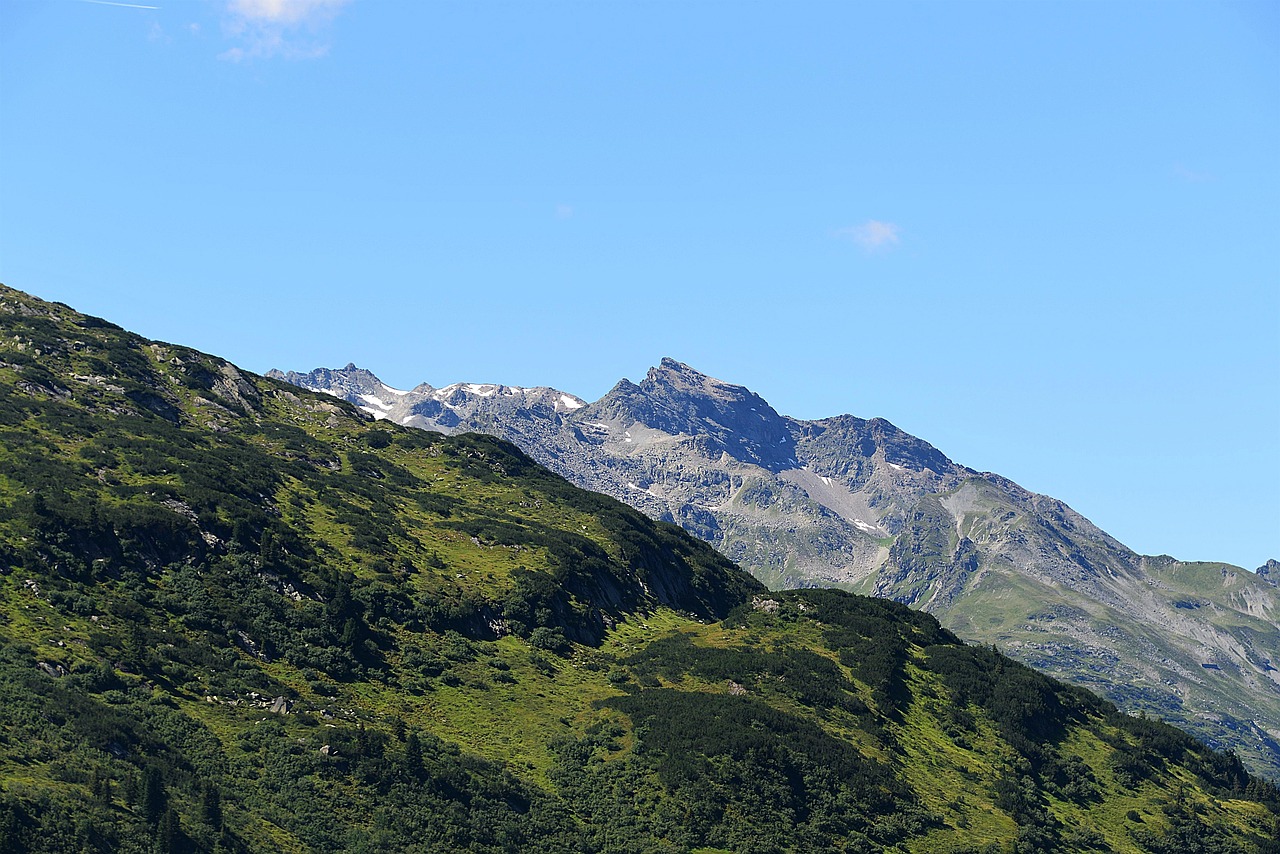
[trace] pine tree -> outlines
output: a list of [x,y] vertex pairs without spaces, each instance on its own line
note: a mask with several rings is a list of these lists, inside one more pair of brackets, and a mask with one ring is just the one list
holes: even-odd
[[153,824],[157,824],[164,815],[167,802],[167,795],[162,775],[155,766],[148,766],[143,775],[141,798],[141,806],[143,815],[147,821]]
[[90,790],[91,794],[96,801],[103,805],[108,806],[112,803],[113,797],[113,787],[112,780],[101,772],[99,768],[94,768],[91,776],[90,785]]
[[182,851],[184,847],[184,838],[181,828],[180,820],[174,808],[170,807],[164,811],[159,827],[158,840],[160,850],[168,854]]
[[420,740],[416,732],[410,732],[405,742],[405,764],[407,772],[413,776],[421,775],[422,769],[423,756]]
[[202,800],[202,818],[204,822],[215,830],[221,829],[223,824],[223,818],[220,800],[220,792],[216,785],[208,783],[203,787]]

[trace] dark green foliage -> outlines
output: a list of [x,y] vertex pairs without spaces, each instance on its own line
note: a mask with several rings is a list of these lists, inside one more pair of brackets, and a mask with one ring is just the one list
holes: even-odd
[[1116,749],[1111,762],[1119,776],[1131,785],[1151,777],[1168,764],[1175,764],[1190,768],[1213,791],[1224,796],[1244,792],[1246,797],[1267,805],[1272,811],[1280,807],[1280,788],[1273,782],[1250,777],[1237,756],[1231,752],[1216,752],[1191,736],[1163,722],[1142,716],[1130,716],[1119,713],[1111,704],[1099,701],[1108,713],[1108,720],[1129,734],[1134,742],[1121,741],[1113,745]]
[[[213,787],[212,776],[225,766],[221,748],[211,734],[138,684],[126,692],[107,687],[93,674],[52,679],[36,672],[22,647],[11,644],[0,650],[0,731],[5,732],[8,753],[19,749],[29,762],[52,762],[66,769],[66,778],[83,785],[83,793],[73,802],[20,801],[0,793],[0,851],[80,851],[87,840],[93,850],[146,850],[132,847],[142,839],[173,843],[163,850],[184,850],[187,842],[178,822],[174,800],[189,801],[202,783]],[[119,800],[128,800],[132,809],[118,809]],[[6,823],[12,846],[3,844]],[[67,828],[80,828],[74,835]]]
[[144,770],[142,776],[142,789],[140,803],[142,816],[150,823],[155,824],[162,818],[168,802],[162,775],[159,769],[154,766],[147,766]]
[[552,627],[540,626],[532,631],[529,636],[529,643],[536,648],[560,654],[566,654],[571,648],[561,629]]
[[[73,814],[91,815],[97,837],[129,846],[130,841],[153,840],[164,850],[212,850],[217,839],[234,841],[237,833],[224,834],[225,807],[220,778],[230,768],[218,745],[190,719],[160,703],[146,689],[136,688],[109,705],[73,677],[56,680],[36,675],[20,648],[9,647],[0,668],[0,721],[8,744],[20,739],[34,760],[73,755],[87,766],[84,797],[67,807],[17,801],[0,795],[0,851],[81,851],[79,837],[60,828],[77,826]],[[387,850],[502,851],[529,847],[536,838],[539,851],[576,851],[577,835],[561,806],[492,765],[471,758],[433,736],[414,732],[406,740],[405,758],[396,759],[381,732],[347,728],[326,731],[334,756],[322,756],[314,742],[301,745],[272,720],[247,731],[238,746],[263,770],[257,782],[240,777],[230,828],[244,802],[266,804],[274,818],[317,850],[358,850],[364,835],[334,820],[335,803],[325,794],[327,787],[356,785],[362,801],[340,805],[355,818],[361,810],[377,811],[386,819],[377,837]],[[112,779],[130,779],[134,809],[122,811],[109,806]],[[185,832],[181,815],[198,816],[199,826]],[[50,721],[50,710],[65,710]]]
[[787,648],[771,652],[767,650],[735,648],[726,649],[694,646],[685,635],[672,635],[649,645],[643,652],[627,660],[641,676],[657,673],[671,680],[678,680],[686,673],[717,682],[734,682],[751,690],[777,693],[816,709],[840,708],[855,714],[863,714],[868,710],[854,692],[855,686],[847,680],[834,662],[807,649]]
[[1062,696],[1066,686],[1006,658],[991,648],[937,645],[927,648],[929,668],[942,676],[958,705],[975,704],[987,710],[1001,727],[1004,737],[1030,759],[1038,755],[1037,746],[1061,739],[1068,721],[1084,712],[1077,704],[1064,704]]
[[370,430],[362,437],[364,442],[370,447],[376,449],[383,449],[389,446],[392,442],[392,434],[385,430]]
[[[826,646],[838,653],[841,664],[849,667],[854,677],[871,687],[872,697],[881,713],[892,718],[897,718],[910,702],[905,667],[910,647],[933,644],[959,644],[958,640],[932,617],[887,600],[868,599],[836,590],[806,590],[774,595],[776,619],[784,621],[807,620],[821,623]],[[731,622],[742,624],[761,620],[762,616],[739,608],[730,618]]]
[[[1135,841],[1146,851],[1156,854],[1242,854],[1247,849],[1230,837],[1229,828],[1212,825],[1197,814],[1193,804],[1189,802],[1184,791],[1179,791],[1162,810],[1169,830],[1159,835],[1144,828],[1136,828],[1132,834]],[[1268,843],[1274,851],[1275,839]]]
[[[413,757],[391,753],[384,735],[361,728],[331,730],[325,735],[332,754],[324,757],[313,744],[298,745],[278,728],[259,727],[245,744],[257,757],[264,770],[259,790],[272,813],[311,848],[329,851],[357,850],[372,843],[381,850],[498,851],[529,849],[563,851],[576,850],[577,836],[565,812],[545,794],[529,788],[495,766],[469,757],[429,734],[414,734],[417,745]],[[335,805],[353,818],[361,811],[375,817],[370,830],[351,829],[346,823],[333,821]],[[351,791],[356,800],[336,804],[325,792],[344,789]]]
[[995,805],[1015,819],[1019,827],[1017,851],[1022,852],[1051,852],[1061,847],[1060,837],[1062,829],[1060,825],[1047,810],[1047,803],[1038,780],[1031,774],[1029,765],[1021,763],[1016,767],[1006,769],[997,782],[995,792]]
[[[633,509],[609,497],[581,490],[538,465],[515,447],[495,438],[474,433],[451,438],[444,448],[444,459],[482,480],[505,473],[514,484],[593,516],[620,547],[626,570],[615,568],[606,577],[597,577],[582,590],[604,605],[623,604],[627,593],[614,587],[634,576],[645,582],[665,603],[699,617],[719,619],[764,587],[705,544],[691,537],[674,525],[652,521]],[[547,529],[530,531],[527,525],[524,534],[499,524],[489,529],[500,543],[503,537],[536,536],[535,542],[548,548],[558,559],[557,577],[564,572],[567,586],[582,572],[580,560],[591,564],[596,552],[574,534]],[[492,520],[499,523],[506,521],[495,515]]]
[[213,830],[221,830],[223,825],[223,818],[220,789],[214,783],[207,783],[202,787],[201,810],[201,820]]
[[565,597],[565,589],[547,572],[533,572],[518,566],[511,574],[513,584],[512,589],[502,607],[502,613],[512,632],[525,637],[536,627],[555,625],[561,622],[568,602]]
[[747,851],[824,850],[849,837],[881,843],[894,842],[927,828],[933,822],[891,767],[869,760],[847,743],[832,737],[810,721],[777,710],[753,698],[653,689],[610,700],[607,705],[625,713],[635,722],[640,741],[639,758],[649,765],[679,808],[678,826],[653,826],[654,835],[685,839],[694,846],[707,845]]
[[[1100,847],[1087,828],[1058,827],[1046,806],[1054,800],[1092,806],[1101,790],[1092,769],[1057,745],[1069,727],[1107,723],[1116,777],[1161,785],[1188,768],[1203,782],[1196,790],[1279,806],[1275,785],[1247,777],[1235,756],[1218,754],[1158,723],[1125,718],[1082,692],[1040,678],[988,650],[968,650],[926,614],[830,590],[770,594],[706,546],[607,497],[580,492],[503,442],[480,436],[447,437],[364,420],[350,407],[242,374],[223,361],[179,347],[150,343],[103,322],[0,288],[0,701],[0,852],[264,852],[287,842],[314,851],[677,852],[710,845],[740,852],[872,850],[919,842],[938,826],[902,773],[907,753],[895,739],[923,703],[957,742],[995,725],[1021,758],[1010,763],[993,797],[1019,824],[1019,851]],[[1152,850],[1226,850],[1244,837],[1211,823],[1186,800],[1166,809],[1171,836],[1136,821],[1135,839]],[[535,710],[556,733],[551,783],[530,770],[546,745],[485,710],[511,711],[522,724]],[[508,766],[487,761],[436,734],[445,730],[478,749],[526,739]],[[641,640],[617,657],[594,648],[622,618]],[[601,704],[565,702],[560,680],[582,684],[586,696],[620,695]],[[662,605],[684,612],[674,632],[645,625]]]
[[[618,615],[644,609],[647,596],[633,579],[640,579],[670,605],[700,617],[721,618],[759,586],[749,576],[731,569],[733,565],[673,527],[655,524],[624,505],[601,496],[582,493],[513,453],[514,449],[483,437],[468,435],[459,439],[482,446],[461,458],[469,462],[471,472],[476,459],[490,460],[488,470],[515,471],[521,476],[520,483],[536,484],[540,490],[572,501],[575,508],[591,510],[620,547],[625,565],[618,565],[599,544],[580,534],[540,525],[496,512],[440,523],[443,528],[461,531],[484,544],[545,549],[553,568],[548,574],[520,569],[513,573],[515,588],[501,608],[516,634],[526,635],[538,626],[561,629],[567,637],[579,643],[598,644],[607,628],[603,613]],[[580,607],[583,602],[592,602],[593,608]]]

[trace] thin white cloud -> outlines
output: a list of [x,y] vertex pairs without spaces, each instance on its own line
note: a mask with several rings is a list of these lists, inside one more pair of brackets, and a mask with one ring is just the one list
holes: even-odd
[[571,205],[565,204],[557,204],[555,208],[555,216],[559,219],[570,219],[574,214],[574,209]]
[[148,10],[158,10],[160,7],[152,5],[147,5],[119,2],[114,2],[114,0],[79,0],[82,2],[99,5]]
[[227,9],[230,18],[225,31],[237,44],[221,54],[219,58],[237,62],[253,58],[283,57],[293,59],[317,58],[328,54],[327,27],[349,0],[228,0]]
[[893,223],[877,220],[868,220],[864,223],[835,230],[838,237],[851,241],[867,251],[878,251],[887,250],[897,246],[900,241],[900,227]]
[[329,21],[349,0],[231,0],[229,6],[231,11],[245,19],[287,25],[295,25],[306,22]]

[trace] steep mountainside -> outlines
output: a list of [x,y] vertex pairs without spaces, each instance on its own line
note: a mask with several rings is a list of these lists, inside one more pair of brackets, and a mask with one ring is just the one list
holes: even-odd
[[505,442],[482,436],[446,437],[369,419],[351,405],[254,375],[187,348],[143,340],[100,320],[0,288],[0,851],[291,851],[802,852],[815,851],[1277,851],[1280,790],[1168,725],[1124,715],[1086,691],[1055,682],[984,647],[966,647],[928,615],[834,589],[772,594],[699,541],[606,497],[577,490]]
[[1104,694],[1127,710],[1151,712],[1184,726],[1217,747],[1236,749],[1258,771],[1280,778],[1280,593],[1271,576],[1221,564],[1192,564],[1136,554],[1056,499],[1028,492],[1005,478],[959,466],[927,443],[881,420],[845,415],[808,422],[782,416],[750,390],[711,378],[669,358],[637,384],[624,380],[594,404],[554,389],[458,384],[437,391],[424,384],[407,393],[386,388],[369,372],[355,368],[273,376],[346,398],[378,418],[450,433],[485,431],[516,443],[537,460],[580,486],[612,495],[656,519],[672,521],[704,539],[772,587],[833,586],[897,600],[928,611],[961,636],[997,646],[1024,662]]

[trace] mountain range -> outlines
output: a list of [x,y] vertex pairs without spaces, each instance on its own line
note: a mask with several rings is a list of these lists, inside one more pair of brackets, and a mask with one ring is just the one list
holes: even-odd
[[449,437],[372,419],[351,404],[244,371],[216,356],[131,334],[107,321],[0,286],[0,850],[7,852],[228,852],[333,851],[772,854],[809,851],[1278,852],[1280,787],[1247,773],[1237,757],[1012,661],[988,646],[967,646],[926,613],[831,588],[772,592],[701,541],[607,496],[578,489],[503,440],[476,434]]
[[1101,693],[1131,712],[1159,715],[1222,749],[1236,750],[1256,772],[1280,778],[1280,589],[1274,560],[1256,573],[1223,563],[1192,563],[1135,553],[1059,500],[1030,492],[1005,477],[968,468],[881,418],[863,419],[849,414],[807,421],[781,415],[757,394],[665,357],[639,384],[625,379],[594,403],[555,388],[466,383],[395,390],[357,366],[268,375],[351,402],[373,418],[450,434],[478,431],[504,438],[576,485],[613,496],[657,520],[674,522],[713,546],[772,588],[822,586],[888,598],[930,612],[963,638],[989,644],[1038,669]]

